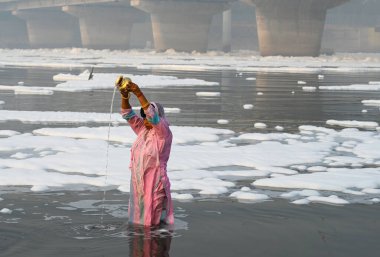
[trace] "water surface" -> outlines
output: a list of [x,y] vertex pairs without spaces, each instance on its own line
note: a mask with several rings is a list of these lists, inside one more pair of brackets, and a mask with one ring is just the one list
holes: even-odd
[[[175,214],[178,225],[175,230],[147,230],[127,226],[127,213],[128,194],[112,191],[106,193],[106,202],[102,202],[103,192],[90,191],[82,192],[72,191],[41,193],[33,193],[23,187],[3,187],[0,191],[0,208],[12,209],[12,214],[0,214],[0,256],[114,256],[247,256],[378,256],[379,249],[378,236],[380,230],[379,205],[365,205],[333,206],[318,204],[299,206],[287,203],[284,199],[255,204],[240,203],[229,198],[206,199],[196,202],[175,202]],[[326,126],[327,119],[370,121],[379,121],[379,107],[363,107],[361,100],[380,99],[380,94],[375,91],[362,92],[352,91],[304,91],[301,86],[343,85],[380,81],[380,74],[372,73],[326,73],[323,80],[318,79],[318,74],[272,73],[238,73],[230,71],[198,72],[104,68],[94,71],[119,73],[169,75],[184,78],[195,78],[219,82],[220,86],[177,87],[143,90],[150,100],[160,102],[167,107],[181,108],[181,114],[168,114],[172,125],[202,126],[232,129],[236,132],[259,132],[273,131],[275,126],[283,126],[286,132],[295,132],[300,125]],[[15,95],[11,92],[0,91],[0,100],[5,102],[0,108],[7,110],[40,111],[108,112],[113,89],[78,93],[56,92],[52,95]],[[0,72],[0,85],[16,85],[20,81],[29,86],[55,86],[52,76],[61,73],[79,74],[82,70],[30,68],[2,68]],[[42,127],[55,126],[43,124],[24,124],[14,121],[0,123],[0,128],[26,132]],[[221,97],[198,97],[194,94],[200,91],[221,92]],[[253,127],[255,122],[262,122],[268,125],[267,130],[259,130]],[[243,104],[254,104],[253,110],[243,110]],[[230,124],[219,125],[217,119],[228,119]],[[117,112],[120,104],[116,101],[113,109]],[[306,85],[297,82],[304,81]],[[366,114],[361,111],[367,109]]]

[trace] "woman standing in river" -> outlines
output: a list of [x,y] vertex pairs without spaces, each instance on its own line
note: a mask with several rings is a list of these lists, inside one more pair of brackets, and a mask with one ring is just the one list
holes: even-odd
[[[120,77],[116,82],[116,86],[118,87],[121,94],[121,114],[123,118],[127,120],[137,137],[131,149],[131,158],[130,162],[131,176],[130,197],[128,214],[130,223],[139,224],[146,226],[156,226],[162,224],[167,224],[171,225],[174,223],[173,208],[170,191],[170,184],[166,168],[170,153],[172,141],[172,135],[168,122],[165,117],[164,108],[158,103],[149,102],[137,85],[128,79]],[[130,104],[129,99],[132,92],[135,95],[141,104],[140,117],[134,112]]]

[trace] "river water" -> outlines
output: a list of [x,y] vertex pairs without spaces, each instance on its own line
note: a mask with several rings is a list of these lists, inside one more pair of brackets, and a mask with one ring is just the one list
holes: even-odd
[[[14,209],[12,215],[0,214],[0,256],[150,256],[328,256],[378,256],[380,247],[377,241],[380,230],[379,205],[364,205],[354,204],[343,207],[323,205],[295,206],[282,199],[258,204],[246,204],[224,199],[206,199],[199,202],[175,202],[176,230],[159,229],[148,231],[138,227],[131,227],[126,225],[128,194],[108,190],[106,202],[102,203],[103,193],[94,191],[70,191],[46,193],[32,193],[23,187],[2,187],[0,206]],[[307,86],[366,84],[370,81],[380,81],[380,73],[325,73],[323,79],[318,79],[318,74],[274,73],[239,73],[232,71],[194,72],[186,71],[144,70],[112,68],[102,68],[94,72],[129,73],[137,75],[150,74],[175,76],[181,78],[197,78],[221,83],[219,86],[176,87],[144,90],[148,98],[167,106],[181,108],[181,114],[167,114],[173,125],[202,126],[232,129],[237,132],[255,132],[254,122],[262,122],[268,125],[267,129],[259,132],[273,131],[275,126],[283,126],[285,132],[295,132],[300,125],[326,126],[327,119],[370,121],[379,121],[379,107],[363,107],[362,100],[379,98],[378,92],[337,91],[304,91],[298,81],[305,81]],[[78,93],[56,92],[52,96],[37,95],[16,95],[12,92],[0,91],[0,100],[5,102],[0,108],[7,110],[97,112],[108,113],[112,95],[112,89]],[[0,85],[15,85],[20,81],[29,86],[55,86],[52,76],[61,73],[78,73],[82,70],[35,68],[2,68],[0,72]],[[45,124],[24,124],[14,121],[0,123],[0,128],[28,132],[41,127],[49,127]],[[198,91],[221,91],[221,97],[196,97]],[[104,224],[99,224],[102,208],[106,209]],[[253,110],[247,111],[241,108],[245,103],[254,105]],[[217,124],[217,119],[228,119],[229,124]],[[114,110],[118,110],[119,104],[116,100]]]
[[[162,103],[166,107],[176,107],[181,109],[181,114],[169,114],[170,121],[174,125],[203,126],[228,128],[238,132],[254,132],[254,122],[260,122],[267,123],[269,131],[277,125],[283,126],[286,131],[296,131],[299,125],[310,125],[325,126],[328,119],[369,121],[378,119],[378,107],[364,107],[360,100],[372,99],[379,93],[371,91],[321,91],[311,92],[302,90],[302,86],[334,86],[356,84],[366,84],[370,81],[380,81],[380,73],[341,73],[323,74],[325,79],[318,79],[318,74],[274,73],[237,73],[233,71],[207,72],[192,72],[178,71],[125,69],[115,68],[111,69],[99,68],[95,72],[129,73],[137,75],[150,74],[175,76],[179,78],[197,78],[214,82],[220,82],[219,86],[205,86],[187,87],[182,86],[143,90],[149,98]],[[57,92],[51,96],[14,95],[13,92],[0,92],[2,98],[5,103],[1,108],[9,110],[58,111],[109,112],[109,107],[112,95],[112,89],[87,92],[75,93]],[[53,86],[57,83],[52,80],[53,76],[59,73],[67,73],[78,74],[81,70],[31,69],[14,68],[1,70],[1,85],[16,85],[20,81],[29,86]],[[199,91],[221,92],[221,97],[198,97],[194,94]],[[243,111],[243,104],[254,104],[254,111]],[[231,122],[226,125],[217,125],[217,119],[227,119]],[[119,103],[115,100],[114,110],[118,111]],[[362,109],[373,109],[363,114]],[[307,84],[297,84],[302,81]],[[248,81],[247,78],[256,78]]]

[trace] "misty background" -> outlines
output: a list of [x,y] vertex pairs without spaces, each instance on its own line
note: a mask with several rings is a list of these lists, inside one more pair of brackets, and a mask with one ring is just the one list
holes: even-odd
[[[380,52],[380,0],[352,0],[348,2],[327,10],[326,21],[324,29],[321,47],[321,54],[332,54],[335,52]],[[54,37],[50,36],[46,33],[46,43],[32,45],[28,36],[26,21],[18,17],[23,15],[15,15],[15,12],[3,11],[2,7],[6,6],[12,0],[2,0],[0,3],[0,48],[49,48],[72,47],[83,47],[80,33],[80,29],[78,19],[72,16],[72,35],[69,43],[59,42],[54,41]],[[231,50],[249,50],[258,51],[259,47],[256,22],[255,6],[241,1],[230,2],[231,10]],[[124,49],[154,49],[154,43],[151,18],[150,14],[136,9],[138,16],[131,30],[129,45],[125,45]],[[212,21],[208,35],[207,51],[222,50],[223,24],[223,11],[212,16]],[[57,10],[57,12],[62,12],[62,7],[55,7],[51,8],[42,8],[38,9],[38,15],[43,16],[52,10]],[[51,21],[56,23],[60,21],[58,16],[52,16]],[[111,3],[101,3],[99,4],[87,4],[86,6],[106,5]],[[116,27],[114,29],[122,34],[122,27]],[[121,47],[110,47],[106,46],[103,48],[113,48],[117,49]],[[96,29],[96,23],[93,23],[94,29]]]

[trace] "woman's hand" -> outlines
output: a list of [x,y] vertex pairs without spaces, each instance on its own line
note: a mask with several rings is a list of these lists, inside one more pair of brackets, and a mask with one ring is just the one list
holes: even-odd
[[119,88],[119,91],[122,96],[122,98],[127,99],[131,98],[130,97],[130,91],[128,89],[124,88]]
[[133,93],[138,97],[142,94],[141,90],[140,90],[139,86],[131,81],[130,81],[127,86],[127,88],[126,86],[127,90]]
[[129,105],[130,92],[131,92],[136,95],[143,109],[147,109],[150,103],[149,102],[145,97],[144,95],[137,84],[133,83],[129,78],[120,76],[121,77],[118,77],[115,83],[116,86],[119,90],[121,94],[123,99],[122,103],[124,102],[126,105],[127,101]]

